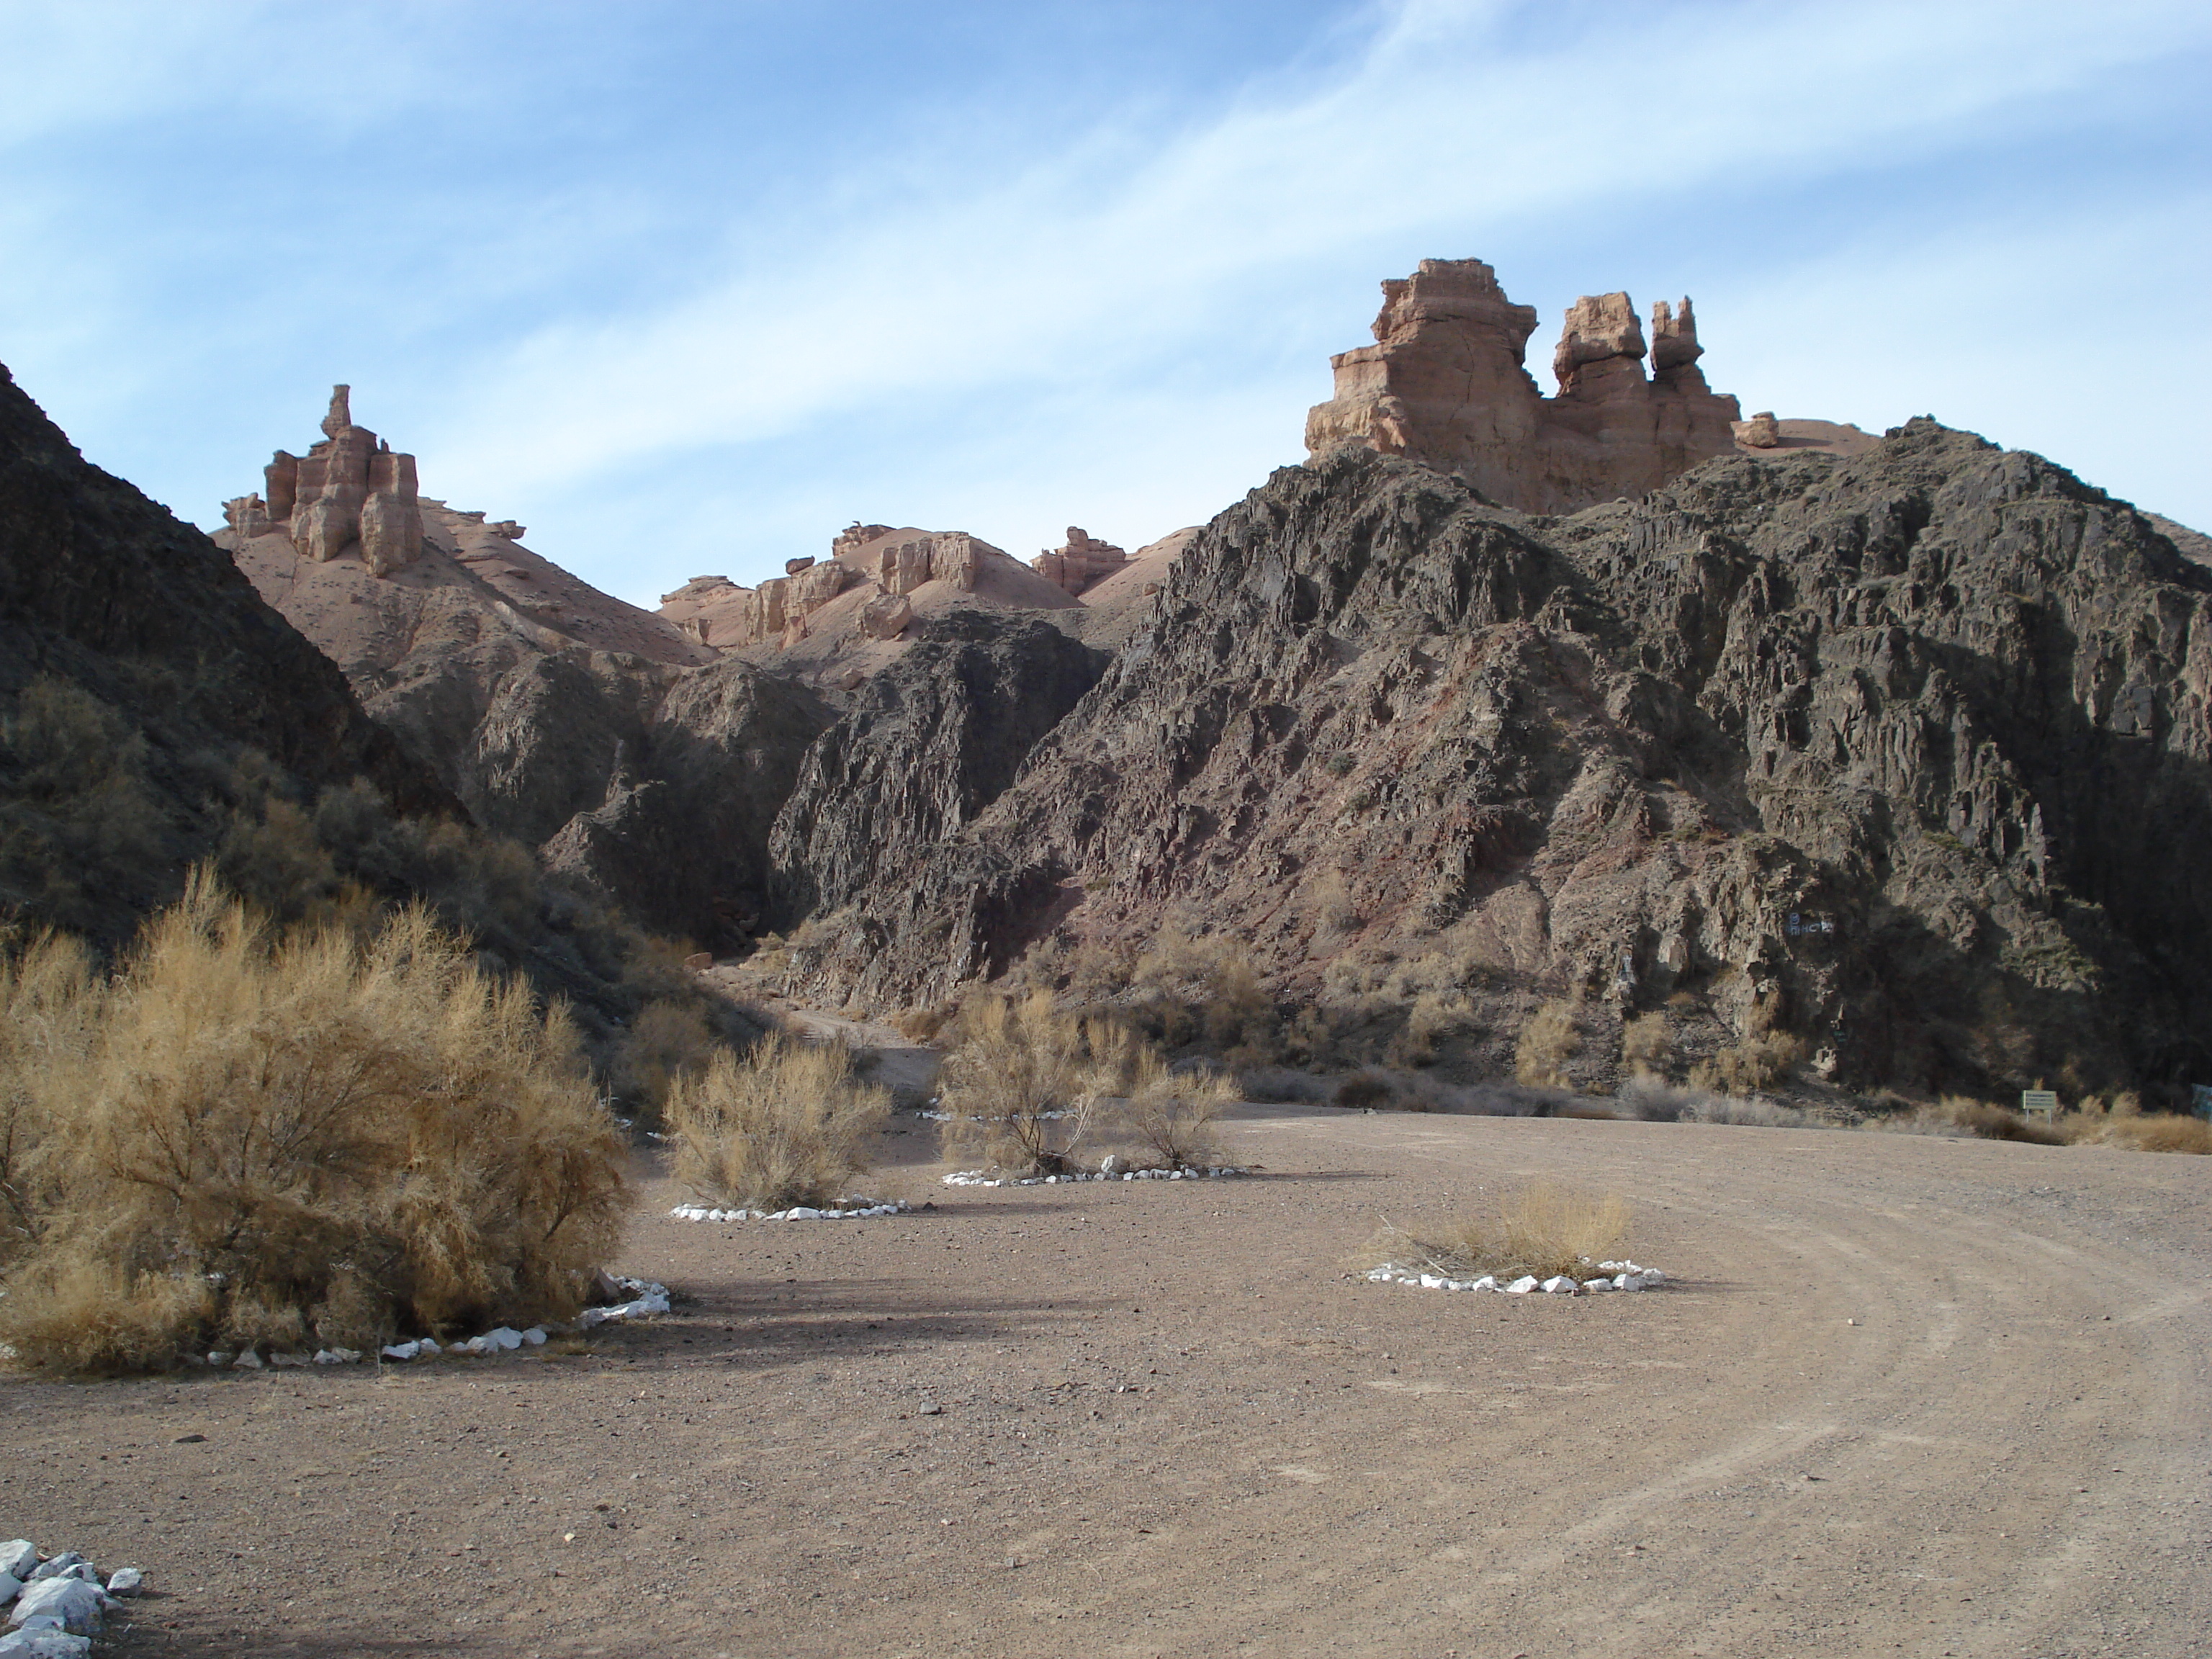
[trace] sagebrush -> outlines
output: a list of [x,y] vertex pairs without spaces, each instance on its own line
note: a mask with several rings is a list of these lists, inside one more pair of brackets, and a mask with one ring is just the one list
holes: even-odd
[[1050,993],[1040,989],[1020,1000],[987,994],[970,1000],[958,1017],[955,1041],[940,1072],[940,1102],[947,1116],[942,1137],[948,1158],[979,1158],[991,1166],[1022,1175],[1069,1173],[1103,1103],[1115,1095],[1120,1074],[1128,1065],[1131,1036],[1121,1027],[1057,1011]]
[[82,945],[51,933],[28,941],[0,964],[0,1188],[6,1206],[0,1332],[23,1364],[94,1370],[159,1365],[188,1352],[264,1342],[366,1348],[394,1336],[527,1322],[573,1312],[615,1238],[628,1201],[623,1141],[592,1088],[575,1031],[562,1007],[540,1008],[525,982],[483,974],[470,944],[412,905],[367,933],[337,924],[281,930],[198,870],[179,902],[151,919],[112,979],[98,975]]
[[1430,1231],[1411,1232],[1389,1225],[1368,1248],[1372,1265],[1424,1266],[1453,1279],[1492,1274],[1502,1279],[1531,1274],[1540,1279],[1561,1274],[1588,1278],[1597,1262],[1622,1255],[1630,1235],[1633,1212],[1619,1194],[1595,1194],[1546,1180],[1536,1180],[1504,1198],[1489,1214],[1463,1217]]
[[852,1053],[841,1043],[808,1044],[775,1032],[742,1055],[721,1050],[701,1073],[678,1079],[667,1098],[665,1114],[676,1143],[675,1174],[697,1194],[719,1204],[771,1211],[834,1203],[870,1164],[876,1135],[889,1117],[890,1091],[856,1076]]

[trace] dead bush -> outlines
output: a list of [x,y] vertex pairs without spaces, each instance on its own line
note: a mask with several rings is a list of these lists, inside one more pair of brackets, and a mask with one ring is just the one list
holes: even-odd
[[1625,1023],[1622,1032],[1621,1059],[1634,1078],[1662,1077],[1674,1050],[1671,1032],[1664,1013],[1654,1010]]
[[1103,1101],[1118,1092],[1116,1083],[1129,1063],[1132,1039],[1121,1027],[1058,1012],[1049,994],[1040,990],[1018,1001],[995,994],[975,998],[963,1008],[957,1027],[957,1039],[940,1071],[940,1103],[948,1116],[942,1131],[946,1156],[956,1160],[979,1157],[987,1165],[1019,1175],[1068,1173]]
[[1948,1096],[1933,1106],[1924,1105],[1871,1122],[1866,1127],[1888,1132],[2001,1139],[2045,1146],[2065,1145],[2069,1135],[2058,1127],[2033,1123],[2019,1113],[2001,1106],[1961,1096]]
[[2143,1115],[2140,1113],[2090,1120],[2070,1116],[2062,1121],[2061,1128],[2074,1144],[2111,1146],[2149,1152],[2212,1155],[2212,1122],[2198,1117],[2162,1114]]
[[895,1028],[909,1041],[920,1044],[927,1044],[933,1041],[958,1013],[958,1005],[954,1002],[944,1002],[928,1006],[907,1009],[896,1015],[893,1022]]
[[1598,1261],[1617,1258],[1625,1249],[1633,1219],[1630,1207],[1618,1194],[1593,1194],[1546,1180],[1537,1180],[1503,1200],[1492,1215],[1464,1217],[1432,1232],[1413,1234],[1391,1227],[1368,1247],[1375,1266],[1389,1260],[1401,1266],[1423,1265],[1455,1279],[1492,1273],[1502,1279],[1522,1275],[1588,1277]]
[[1397,1091],[1389,1078],[1372,1073],[1363,1073],[1344,1079],[1336,1087],[1333,1103],[1338,1106],[1357,1109],[1373,1109],[1394,1104]]
[[875,1135],[889,1116],[890,1093],[856,1077],[851,1052],[840,1043],[806,1044],[782,1033],[770,1034],[742,1056],[724,1049],[696,1076],[678,1080],[668,1097],[667,1120],[676,1143],[675,1174],[701,1198],[719,1206],[779,1211],[797,1205],[823,1206],[844,1195],[851,1181],[867,1169]]
[[702,1011],[694,1003],[656,999],[647,1003],[619,1043],[609,1080],[615,1093],[641,1114],[657,1121],[664,1115],[671,1092],[682,1081],[700,1073],[720,1048]]
[[1565,1066],[1580,1048],[1580,1036],[1576,1024],[1576,1006],[1564,1000],[1544,1003],[1525,1023],[1516,1047],[1516,1073],[1518,1082],[1532,1087],[1565,1089],[1572,1087]]
[[1125,1086],[1125,1129],[1152,1158],[1169,1169],[1202,1166],[1220,1162],[1220,1152],[1212,1128],[1222,1113],[1242,1098],[1234,1079],[1224,1073],[1194,1069],[1171,1071],[1158,1050],[1146,1045],[1136,1052]]
[[1739,1043],[1717,1050],[1711,1059],[1691,1068],[1690,1080],[1694,1087],[1717,1094],[1739,1097],[1771,1087],[1784,1080],[1804,1055],[1804,1045],[1801,1038],[1785,1031],[1768,1031],[1745,1036]]
[[380,1336],[532,1322],[572,1312],[615,1237],[625,1204],[623,1143],[592,1090],[574,1031],[561,1008],[541,1012],[526,985],[483,976],[467,940],[441,930],[419,904],[395,915],[368,939],[331,926],[279,932],[199,870],[179,903],[150,920],[112,981],[90,981],[61,943],[39,941],[9,963],[1,1089],[16,1133],[9,1157],[10,1250],[0,1332],[29,1365],[126,1370],[210,1346],[239,1346],[276,1320],[306,1342],[356,1346]]

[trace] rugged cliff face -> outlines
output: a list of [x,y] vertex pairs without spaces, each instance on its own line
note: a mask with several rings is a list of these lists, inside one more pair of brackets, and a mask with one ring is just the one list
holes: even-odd
[[1009,786],[1032,749],[1097,682],[1109,659],[1039,618],[957,611],[918,625],[919,641],[860,690],[852,709],[814,742],[775,823],[770,848],[778,926],[870,898],[930,859],[951,836],[973,820]]
[[1469,1065],[1492,1065],[1533,999],[1579,997],[1595,1053],[1622,1017],[1657,1008],[1692,1048],[1773,1028],[1802,1036],[1814,1068],[1843,1082],[2008,1086],[2206,1080],[2212,890],[2187,853],[2212,831],[2212,635],[2204,613],[2212,579],[2140,515],[2042,460],[1917,421],[1861,458],[1720,459],[1640,499],[1552,520],[1485,506],[1461,481],[1416,464],[1350,453],[1281,473],[1209,526],[1170,576],[1158,611],[985,813],[900,881],[868,887],[819,962],[823,984],[888,1001],[939,995],[958,981],[1186,930],[1236,939],[1276,993],[1340,1033],[1425,997]]
[[338,671],[267,606],[215,544],[125,483],[92,466],[0,368],[0,904],[110,940],[127,935],[145,909],[175,895],[187,865],[216,848],[233,809],[272,773],[308,791],[363,776],[398,811],[453,808],[451,798],[360,709]]

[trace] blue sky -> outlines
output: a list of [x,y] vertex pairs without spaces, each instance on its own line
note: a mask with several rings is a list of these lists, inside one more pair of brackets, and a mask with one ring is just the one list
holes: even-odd
[[1304,408],[1328,394],[1328,354],[1365,341],[1381,281],[1428,257],[1483,257],[1543,319],[1530,355],[1542,380],[1561,312],[1582,292],[1696,298],[1711,380],[1753,409],[1887,426],[1923,412],[2047,454],[2140,505],[2212,529],[2212,7],[2191,3],[1583,3],[1582,0],[957,4],[528,0],[289,3],[0,0],[0,357],[94,460],[209,526],[276,447],[305,446],[333,380],[351,382],[356,418],[420,457],[424,492],[527,524],[530,546],[639,604],[700,573],[757,580],[856,519],[966,529],[1028,557],[1073,522],[1130,547],[1212,514],[1300,453]]

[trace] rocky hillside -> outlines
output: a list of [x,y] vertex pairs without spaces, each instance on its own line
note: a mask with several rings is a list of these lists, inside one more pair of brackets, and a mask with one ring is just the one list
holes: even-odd
[[453,807],[451,798],[360,709],[340,672],[263,602],[221,550],[129,484],[91,465],[0,367],[0,906],[112,941],[128,935],[147,908],[175,896],[187,865],[216,849],[237,805],[264,794],[269,775],[307,791],[365,778],[386,805],[405,812]]
[[1838,1082],[1986,1088],[2210,1080],[2207,879],[2185,855],[2212,828],[2209,575],[2142,517],[2045,461],[1921,421],[1859,456],[1722,457],[1640,498],[1549,519],[1489,506],[1457,477],[1353,449],[1283,472],[1209,525],[1169,576],[1158,611],[979,819],[904,870],[878,869],[816,937],[820,988],[900,1004],[1014,969],[1096,990],[1247,955],[1277,1006],[1244,1035],[1296,1057],[1392,1056],[1494,1071],[1538,1000],[1570,1003],[1569,1073],[1595,1078],[1615,1065],[1624,1018],[1659,1012],[1671,1059],[1784,1040]]

